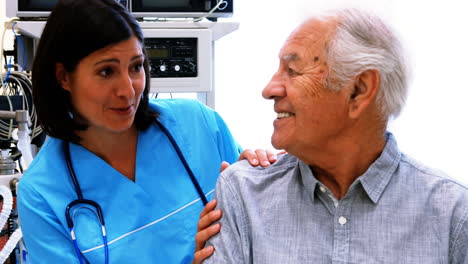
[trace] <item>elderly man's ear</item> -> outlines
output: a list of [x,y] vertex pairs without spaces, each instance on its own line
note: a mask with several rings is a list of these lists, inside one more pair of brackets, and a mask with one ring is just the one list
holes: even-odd
[[353,87],[351,87],[349,102],[349,117],[354,119],[359,117],[374,101],[380,86],[380,73],[376,70],[373,69],[365,71],[356,77]]

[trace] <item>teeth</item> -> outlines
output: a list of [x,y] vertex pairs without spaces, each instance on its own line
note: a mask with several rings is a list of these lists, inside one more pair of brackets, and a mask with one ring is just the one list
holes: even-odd
[[293,113],[285,112],[281,112],[277,114],[277,118],[280,119],[290,117],[296,115]]

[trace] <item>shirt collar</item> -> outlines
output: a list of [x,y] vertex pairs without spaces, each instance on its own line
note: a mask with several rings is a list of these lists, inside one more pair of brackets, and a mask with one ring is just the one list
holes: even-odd
[[310,197],[312,202],[314,202],[315,195],[315,191],[318,186],[318,181],[313,174],[313,173],[308,164],[304,163],[301,159],[300,161],[299,159],[298,164],[300,172],[300,176],[303,184]]
[[381,154],[377,160],[372,164],[364,174],[357,179],[362,185],[364,190],[373,202],[373,203],[377,203],[390,180],[392,176],[395,172],[400,162],[401,158],[401,153],[398,147],[395,139],[393,135],[389,132],[386,133],[387,140],[386,144]]
[[[353,185],[358,182],[360,182],[364,190],[373,203],[377,203],[390,180],[396,170],[401,159],[401,153],[398,148],[395,138],[390,132],[387,132],[386,137],[387,139],[386,144],[380,156],[368,169],[364,174],[359,177]],[[312,171],[308,165],[299,159],[298,164],[301,176],[302,183],[303,183],[313,202],[315,197],[315,191],[319,184]]]

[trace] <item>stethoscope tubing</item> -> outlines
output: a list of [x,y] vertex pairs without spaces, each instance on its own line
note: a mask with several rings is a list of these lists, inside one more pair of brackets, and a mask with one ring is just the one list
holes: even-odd
[[[105,263],[109,264],[109,252],[107,240],[107,233],[105,227],[104,216],[100,205],[96,202],[92,200],[84,199],[81,188],[72,165],[70,151],[69,142],[64,142],[64,151],[67,168],[75,189],[77,195],[77,199],[69,203],[65,210],[65,214],[70,233],[76,253],[81,264],[89,263],[79,249],[74,230],[73,220],[70,214],[71,209],[75,206],[81,204],[85,204],[94,208],[98,217],[98,219],[101,225],[101,231],[103,239],[105,254]],[[184,156],[177,143],[171,134],[157,118],[155,120],[158,126],[168,138],[177,153],[179,158],[187,172],[199,196],[204,205],[208,203],[207,199],[200,185]]]
[[73,207],[80,204],[85,204],[94,208],[98,217],[99,222],[101,226],[101,232],[103,240],[105,259],[105,264],[109,264],[109,252],[107,240],[107,234],[105,226],[105,223],[101,206],[96,202],[92,200],[84,199],[82,193],[79,183],[74,171],[71,161],[69,146],[69,142],[64,142],[66,161],[67,167],[74,186],[75,190],[77,194],[77,199],[73,201],[68,204],[65,211],[65,215],[67,223],[74,247],[78,258],[81,264],[85,264],[90,263],[83,255],[79,249],[74,230],[74,224],[70,212]]
[[200,185],[193,172],[189,166],[183,154],[175,140],[168,130],[162,124],[158,119],[156,119],[156,123],[169,139],[171,143],[176,151],[178,155],[180,160],[185,168],[196,190],[204,205],[206,205],[208,202],[204,193]]

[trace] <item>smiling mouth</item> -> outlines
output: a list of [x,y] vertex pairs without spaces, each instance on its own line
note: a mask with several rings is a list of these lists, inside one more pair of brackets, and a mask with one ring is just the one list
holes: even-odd
[[286,112],[281,112],[277,114],[277,119],[281,119],[293,116],[295,116],[295,114],[294,113]]

